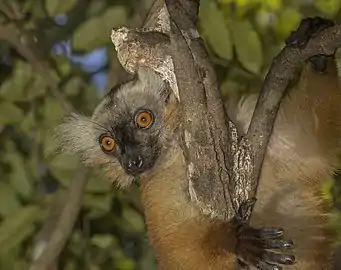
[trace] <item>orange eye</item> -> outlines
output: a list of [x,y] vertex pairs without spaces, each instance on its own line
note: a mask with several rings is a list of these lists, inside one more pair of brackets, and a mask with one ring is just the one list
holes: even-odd
[[146,110],[140,110],[140,111],[136,113],[135,118],[136,125],[140,128],[147,128],[153,124],[154,119],[153,115],[150,111]]
[[100,140],[100,145],[103,151],[107,153],[112,152],[115,148],[115,141],[112,137],[105,135],[104,135],[100,137],[99,142]]

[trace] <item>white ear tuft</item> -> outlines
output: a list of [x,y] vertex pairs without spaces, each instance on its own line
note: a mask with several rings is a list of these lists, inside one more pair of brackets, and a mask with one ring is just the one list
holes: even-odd
[[87,163],[91,163],[95,162],[96,158],[99,159],[101,152],[99,145],[97,136],[96,129],[98,129],[97,125],[88,117],[79,114],[73,113],[71,115],[65,118],[64,122],[57,127],[55,131],[55,136],[59,142],[61,147],[61,150],[72,154],[80,154],[83,160]]
[[166,83],[162,80],[161,76],[151,69],[146,67],[139,67],[137,71],[138,80],[141,82],[144,87],[149,88],[155,88],[160,89],[160,91],[164,90]]

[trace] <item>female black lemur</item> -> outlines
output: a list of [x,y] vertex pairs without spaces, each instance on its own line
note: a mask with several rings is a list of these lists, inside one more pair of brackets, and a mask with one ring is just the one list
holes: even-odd
[[[109,178],[120,187],[128,187],[135,179],[139,181],[149,236],[157,257],[160,269],[173,270],[182,270],[235,269],[236,251],[236,228],[230,223],[209,218],[201,214],[197,207],[188,200],[188,191],[184,158],[179,144],[177,131],[180,121],[181,108],[166,83],[155,73],[147,68],[140,67],[135,79],[116,87],[109,92],[95,110],[91,118],[76,114],[71,115],[58,129],[63,148],[73,153],[79,153],[86,164],[93,165],[102,165],[107,172]],[[256,242],[255,249],[250,249],[245,252],[255,258],[254,265],[261,269],[281,269],[279,263],[285,269],[316,270],[329,269],[332,237],[327,222],[327,206],[319,195],[320,184],[330,176],[338,164],[337,155],[340,150],[341,120],[341,97],[337,68],[333,56],[317,56],[306,62],[296,83],[292,84],[281,104],[263,164],[257,196],[258,201],[253,212],[251,224],[256,227],[283,227],[287,238],[294,239],[296,262],[293,266],[293,257],[282,252],[278,254],[266,249],[290,247],[290,242],[275,238],[280,231],[247,228],[239,239],[241,244]],[[237,125],[241,134],[246,131],[256,102],[256,95],[243,98],[238,102],[229,102],[227,108],[230,117]],[[319,30],[330,25],[330,21],[317,18],[304,20],[306,28],[302,36],[297,38],[302,41]],[[258,239],[251,238],[258,233]]]

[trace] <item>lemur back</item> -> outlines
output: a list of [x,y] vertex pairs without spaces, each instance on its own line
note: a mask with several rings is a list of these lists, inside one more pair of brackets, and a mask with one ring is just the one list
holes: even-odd
[[[336,62],[333,57],[324,57],[327,64],[324,70],[317,70],[312,62],[306,62],[298,83],[294,88],[289,90],[288,94],[282,101],[269,143],[262,169],[257,195],[258,200],[251,218],[251,224],[255,226],[283,226],[285,230],[285,235],[294,240],[297,264],[286,269],[292,269],[309,270],[328,269],[331,253],[331,243],[334,239],[332,232],[328,228],[328,213],[330,205],[322,199],[321,188],[322,183],[331,177],[335,168],[339,166],[338,155],[341,149],[341,91]],[[229,105],[228,109],[241,131],[245,132],[249,124],[256,101],[256,96],[241,99],[235,111]]]

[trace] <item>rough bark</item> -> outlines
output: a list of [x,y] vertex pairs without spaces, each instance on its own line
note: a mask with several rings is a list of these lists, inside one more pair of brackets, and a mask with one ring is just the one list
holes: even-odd
[[[341,26],[336,26],[320,33],[310,40],[303,50],[287,45],[274,60],[264,82],[248,132],[242,139],[239,135],[235,127],[224,110],[216,77],[206,50],[195,25],[198,16],[199,0],[156,0],[141,30],[131,30],[127,28],[113,29],[112,34],[112,40],[118,53],[119,60],[127,71],[134,73],[137,65],[146,65],[158,72],[170,85],[181,103],[183,111],[182,133],[184,138],[182,146],[187,165],[189,192],[192,200],[196,202],[204,213],[214,217],[230,220],[235,217],[237,211],[243,203],[253,200],[256,196],[258,181],[267,145],[281,100],[289,83],[293,79],[296,67],[311,56],[319,54],[330,54],[341,45],[340,32]],[[244,219],[249,220],[252,210],[244,213]]]

